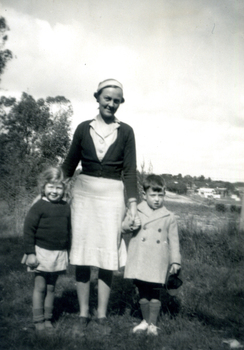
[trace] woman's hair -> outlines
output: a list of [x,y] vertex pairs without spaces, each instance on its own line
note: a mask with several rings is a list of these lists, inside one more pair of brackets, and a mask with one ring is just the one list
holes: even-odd
[[42,197],[44,194],[44,190],[47,183],[62,183],[65,190],[64,177],[64,175],[62,169],[58,167],[50,167],[41,173],[41,174],[38,181],[39,186]]
[[[104,87],[98,91],[94,93],[94,96],[98,102],[98,97],[101,95],[102,91],[106,88],[112,87],[115,88],[120,88],[117,86],[113,85],[109,85]],[[122,97],[121,103],[124,103],[125,101],[124,97]]]
[[150,188],[154,191],[158,192],[165,191],[166,186],[165,181],[161,176],[153,174],[149,174],[145,179],[143,183],[143,189],[145,192]]

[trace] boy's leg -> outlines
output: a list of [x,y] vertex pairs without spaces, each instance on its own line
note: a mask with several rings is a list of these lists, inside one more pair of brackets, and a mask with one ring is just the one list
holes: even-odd
[[37,330],[44,330],[45,326],[44,325],[44,301],[46,294],[46,280],[42,274],[36,273],[35,276],[34,286],[33,297],[33,319],[35,326]]
[[157,322],[157,321],[161,307],[161,303],[160,300],[156,299],[151,299],[149,305],[149,311],[150,309],[149,316],[149,324],[152,324],[156,326]]
[[48,328],[53,328],[51,321],[53,314],[53,313],[54,294],[56,282],[58,278],[58,274],[54,273],[47,273],[47,291],[44,303],[44,309],[45,327]]
[[133,333],[135,333],[141,331],[147,330],[148,326],[149,318],[149,298],[148,283],[143,281],[136,280],[134,281],[138,289],[140,298],[139,302],[143,320],[142,321],[141,323],[133,328]]
[[152,288],[151,293],[151,299],[149,305],[149,325],[147,333],[149,334],[156,335],[158,334],[156,324],[157,326],[157,320],[160,312],[161,306],[160,297],[160,293],[159,289]]

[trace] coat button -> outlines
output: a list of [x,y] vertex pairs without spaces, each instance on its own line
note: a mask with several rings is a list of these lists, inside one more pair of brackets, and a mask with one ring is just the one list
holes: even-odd
[[143,242],[146,240],[144,236],[142,239]]
[[158,245],[160,242],[160,240],[155,241],[157,242]]
[[161,228],[160,229],[159,227],[158,232],[161,232]]

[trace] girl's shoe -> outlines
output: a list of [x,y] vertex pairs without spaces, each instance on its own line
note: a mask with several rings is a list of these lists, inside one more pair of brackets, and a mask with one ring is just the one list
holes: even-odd
[[45,330],[45,326],[44,322],[37,322],[36,321],[35,326],[36,331],[41,332],[39,331],[44,331]]
[[150,324],[147,329],[147,335],[151,335],[156,336],[158,335],[158,330],[157,332],[158,327],[154,326],[156,325]]
[[45,320],[44,325],[45,325],[45,329],[48,331],[52,331],[51,332],[55,329],[54,328],[50,320]]
[[133,333],[134,333],[147,330],[149,326],[147,322],[145,321],[147,320],[142,320],[142,322],[138,325],[133,328]]

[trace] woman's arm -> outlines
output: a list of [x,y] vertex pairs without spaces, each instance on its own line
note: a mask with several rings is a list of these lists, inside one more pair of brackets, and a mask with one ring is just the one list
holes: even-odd
[[134,133],[132,128],[128,126],[127,127],[125,141],[124,150],[123,171],[124,182],[127,194],[127,196],[129,199],[133,198],[134,200],[137,196],[137,184],[136,163],[136,150]]
[[61,167],[64,172],[66,178],[72,177],[78,164],[81,159],[81,127],[82,129],[81,123],[76,129],[73,138],[69,151]]

